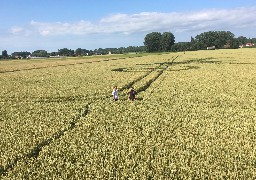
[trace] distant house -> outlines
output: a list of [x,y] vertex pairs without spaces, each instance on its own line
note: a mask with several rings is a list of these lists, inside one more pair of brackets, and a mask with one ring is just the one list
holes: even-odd
[[207,50],[215,50],[215,46],[210,46],[212,47],[207,47]]
[[49,57],[40,57],[28,55],[27,58],[28,59],[44,59]]
[[252,43],[246,43],[245,46],[247,47],[251,47],[255,45]]
[[222,47],[225,49],[229,49],[231,47],[229,46],[231,45],[227,44]]

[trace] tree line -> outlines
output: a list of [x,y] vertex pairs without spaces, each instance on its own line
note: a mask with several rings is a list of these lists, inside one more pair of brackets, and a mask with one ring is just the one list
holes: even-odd
[[58,49],[58,51],[56,52],[50,52],[50,53],[45,50],[37,50],[31,53],[32,52],[23,51],[25,52],[14,52],[10,55],[9,56],[6,50],[2,51],[2,57],[0,54],[0,59],[23,59],[33,57],[55,57],[68,56],[72,57],[81,56],[103,55],[110,54],[123,54],[133,52],[137,53],[146,51],[145,46],[127,46],[129,47],[111,48],[101,48],[93,50],[89,50],[80,48],[78,48],[75,50],[70,49],[66,48]]
[[87,56],[96,55],[117,54],[123,54],[133,52],[137,53],[146,52],[171,52],[186,51],[203,50],[208,48],[206,47],[213,47],[218,49],[227,48],[237,48],[241,45],[248,43],[256,43],[256,38],[247,38],[243,36],[239,36],[237,39],[232,32],[228,31],[207,31],[209,32],[204,32],[194,37],[191,37],[191,42],[181,42],[175,43],[175,36],[170,32],[162,32],[164,33],[156,32],[152,32],[145,35],[144,42],[144,46],[134,46],[115,48],[101,48],[93,50],[89,50],[80,48],[74,50],[66,48],[58,49],[58,51],[49,53],[45,50],[37,50],[31,53],[26,51],[24,52],[15,52],[10,55],[9,56],[6,50],[2,51],[2,55],[0,55],[0,59],[9,59],[17,58],[21,59],[31,57],[45,57],[68,56]]
[[171,51],[175,52],[182,51],[188,51],[204,50],[208,48],[209,47],[211,47],[211,49],[233,49],[240,48],[238,47],[247,43],[256,43],[256,38],[249,39],[243,36],[239,36],[238,38],[235,38],[235,36],[232,32],[228,31],[207,31],[209,32],[204,32],[194,37],[191,37],[191,41],[189,42],[181,42],[175,43],[175,38],[173,34],[169,32],[166,32],[162,34],[158,32],[153,32],[146,35],[144,45],[145,45],[148,52],[167,51]]

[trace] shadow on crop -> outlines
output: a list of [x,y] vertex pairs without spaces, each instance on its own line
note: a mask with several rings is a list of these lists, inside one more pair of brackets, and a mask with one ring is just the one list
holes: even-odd
[[207,64],[218,64],[222,63],[222,61],[216,60],[211,60],[214,58],[206,58],[204,59],[191,59],[180,62],[173,62],[174,65],[179,64],[188,64],[192,63]]
[[141,97],[136,97],[136,100],[139,101],[143,101],[143,98]]
[[229,64],[242,65],[252,65],[256,64],[256,63],[229,63]]
[[166,71],[184,71],[194,69],[200,69],[200,67],[198,66],[184,66],[179,69],[171,69]]
[[163,69],[159,67],[153,68],[155,67],[148,67],[134,68],[125,68],[119,67],[121,68],[116,68],[111,70],[111,71],[122,72],[145,72],[152,71],[158,69]]
[[110,70],[112,71],[123,72],[127,72],[129,70],[126,68],[119,67],[121,68],[117,68]]

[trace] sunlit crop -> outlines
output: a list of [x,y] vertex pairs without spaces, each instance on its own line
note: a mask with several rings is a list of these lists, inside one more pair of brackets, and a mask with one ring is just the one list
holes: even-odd
[[[96,62],[2,73],[0,79],[3,88],[1,96],[1,172],[2,177],[8,179],[117,179],[256,179],[256,163],[255,148],[256,132],[256,61],[255,50],[251,49],[200,51],[193,52],[162,54],[157,54],[133,58],[99,59]],[[137,101],[128,101],[126,93],[131,85],[139,91]],[[120,101],[113,101],[111,97],[112,86],[119,86]],[[78,61],[83,63],[83,58]]]

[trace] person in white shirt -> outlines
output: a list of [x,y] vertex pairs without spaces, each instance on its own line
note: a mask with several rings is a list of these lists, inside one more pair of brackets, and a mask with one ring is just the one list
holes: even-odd
[[112,93],[113,97],[113,100],[116,101],[118,100],[118,90],[116,85],[113,89]]

